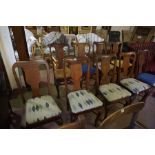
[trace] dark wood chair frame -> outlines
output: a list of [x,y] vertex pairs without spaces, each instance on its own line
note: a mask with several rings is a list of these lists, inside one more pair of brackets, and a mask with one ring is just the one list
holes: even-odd
[[[13,73],[19,90],[24,104],[26,101],[24,96],[24,92],[21,85],[19,81],[19,79],[16,72],[16,68],[21,68],[22,70],[25,74],[25,79],[27,83],[31,86],[33,98],[35,97],[39,97],[41,96],[40,93],[39,88],[41,81],[39,69],[40,65],[44,65],[47,71],[47,81],[48,95],[52,96],[51,91],[50,84],[49,67],[46,61],[44,60],[33,60],[29,61],[21,61],[14,63],[14,65],[12,67]],[[26,128],[34,128],[41,125],[51,121],[56,120],[60,123],[62,124],[62,120],[61,115],[54,117],[38,122],[31,124],[26,123]]]

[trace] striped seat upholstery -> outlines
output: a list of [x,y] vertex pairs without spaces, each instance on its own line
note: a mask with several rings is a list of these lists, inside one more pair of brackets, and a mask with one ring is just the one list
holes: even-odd
[[36,123],[34,122],[42,121],[42,120],[57,116],[61,114],[61,110],[60,109],[57,105],[56,103],[51,96],[47,95],[45,96],[43,96],[39,98],[39,97],[34,98],[34,99],[32,98],[28,100],[27,99],[26,106],[26,122],[29,124]]
[[75,91],[68,94],[69,103],[71,108],[72,113],[76,114],[84,111],[96,108],[102,106],[103,104],[98,98],[91,93],[85,90],[77,90],[79,91]]
[[131,93],[122,87],[114,83],[108,83],[110,84],[105,84],[100,86],[99,89],[103,96],[110,102],[118,100],[124,98],[131,96]]
[[136,79],[132,78],[126,78],[128,79],[124,79],[120,81],[121,84],[133,93],[138,94],[141,92],[150,88],[150,85],[147,84]]

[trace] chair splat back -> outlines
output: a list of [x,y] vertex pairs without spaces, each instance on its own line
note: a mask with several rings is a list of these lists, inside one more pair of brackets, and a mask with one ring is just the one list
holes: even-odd
[[104,42],[94,42],[94,46],[92,47],[96,46],[96,54],[107,54],[106,45],[107,44],[103,41]]
[[73,63],[70,67],[71,71],[71,77],[73,81],[74,85],[74,90],[78,90],[82,87],[80,87],[80,83],[82,75],[82,69],[81,71],[82,65],[78,63],[74,64]]
[[111,53],[116,54],[118,56],[121,54],[122,50],[122,44],[119,42],[114,42],[112,43],[111,44]]
[[79,57],[85,57],[86,54],[85,51],[88,46],[88,54],[90,49],[90,48],[88,43],[76,43],[77,47],[78,58]]
[[[115,72],[116,74],[116,65],[117,61],[116,63],[117,57],[116,58],[115,54],[112,54],[110,55],[102,55],[102,56],[97,58],[97,64],[99,64],[100,60],[101,62],[101,67],[102,77],[100,82],[101,86],[102,84],[106,84],[110,82],[114,82],[116,79],[115,75],[116,76]],[[97,77],[97,82],[99,85],[98,74],[98,69],[96,69],[97,73],[96,75]],[[111,64],[112,60],[114,62],[113,65]],[[96,66],[98,67],[98,65]]]
[[86,77],[86,89],[88,86],[89,82],[89,78],[90,74],[89,76],[90,65],[90,61],[88,57],[81,57],[79,58],[78,56],[78,58],[70,60],[71,59],[65,59],[64,62],[64,72],[66,91],[67,93],[67,80],[65,66],[69,66],[69,67],[71,71],[71,78],[73,83],[73,87],[74,91],[82,89],[81,88],[81,84],[80,86],[82,75],[83,77],[82,70],[82,66],[83,64],[87,64],[88,65],[88,69]]
[[22,88],[21,83],[20,85],[19,78],[18,79],[17,74],[15,70],[17,68],[21,68],[25,75],[25,82],[31,86],[33,97],[41,96],[40,95],[39,89],[39,85],[41,81],[41,79],[39,69],[40,65],[45,65],[47,72],[47,78],[48,90],[48,94],[50,94],[50,83],[49,70],[48,63],[47,65],[46,61],[42,60],[33,60],[29,61],[20,61],[15,63],[12,68],[13,69],[13,73],[19,89],[20,89],[22,94],[22,98],[24,98],[23,95],[21,88]]
[[134,75],[134,70],[135,66],[136,56],[135,52],[130,52],[126,53],[121,53],[119,63],[119,80],[123,79],[124,78],[133,77]]
[[56,52],[56,58],[58,61],[58,68],[63,68],[63,64],[61,63],[64,61],[62,61],[64,58],[64,46],[66,45],[62,44],[53,44],[52,46],[55,48]]

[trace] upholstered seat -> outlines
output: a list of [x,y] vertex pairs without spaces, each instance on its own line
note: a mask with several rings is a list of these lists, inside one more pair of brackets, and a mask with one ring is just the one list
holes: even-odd
[[132,92],[136,94],[140,94],[139,93],[150,88],[150,85],[149,85],[145,83],[140,81],[133,78],[126,78],[128,79],[124,79],[120,81],[121,84]]
[[155,86],[155,75],[147,73],[142,73],[138,75],[138,79],[142,81],[147,83],[148,84],[152,86]]
[[32,98],[28,100],[27,99],[26,106],[26,123],[31,124],[46,119],[57,116],[61,114],[61,110],[60,109],[57,105],[56,103],[51,96],[47,95],[45,96],[43,96],[39,98],[39,97],[34,98],[34,99]]
[[[54,72],[55,78],[59,79],[64,78],[64,70],[62,69],[55,69]],[[66,77],[70,77],[71,73],[69,68],[67,67],[65,68],[66,72]]]
[[84,111],[96,108],[102,106],[103,104],[100,100],[91,93],[85,90],[77,90],[79,91],[75,91],[68,94],[69,103],[71,108],[72,113],[76,114]]
[[131,96],[131,93],[125,89],[114,83],[108,83],[110,84],[105,84],[100,86],[99,89],[103,96],[110,102],[118,100],[124,98]]

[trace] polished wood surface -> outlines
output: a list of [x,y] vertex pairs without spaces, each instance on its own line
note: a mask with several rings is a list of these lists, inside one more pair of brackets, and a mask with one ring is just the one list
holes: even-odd
[[29,56],[28,52],[26,39],[25,34],[24,27],[22,26],[13,26],[11,27],[12,29],[14,38],[16,46],[16,50],[18,51],[19,59],[21,61],[29,60]]
[[98,128],[103,129],[103,128],[106,129],[116,129],[129,128],[133,128],[135,124],[134,124],[136,120],[138,112],[144,107],[144,103],[142,102],[138,102],[140,103],[135,103],[125,107],[115,112],[110,115],[104,120],[100,123]]
[[[103,42],[94,42],[94,47],[93,45],[94,49],[96,45],[96,54],[95,52],[96,55],[101,54],[107,54],[106,44],[103,40]],[[94,50],[93,49],[93,51],[94,51]]]
[[[96,63],[97,65],[98,63],[98,65],[95,66],[97,67],[96,70],[96,80],[98,85],[101,84],[101,85],[104,84],[108,83],[113,82],[115,81],[117,77],[116,76],[116,64],[117,58],[115,54],[110,54],[112,55],[102,55],[97,57],[96,59]],[[102,75],[102,76],[100,75],[99,77],[99,71],[101,71]],[[99,64],[100,62],[101,64],[101,68],[98,67],[98,66]],[[113,62],[113,64],[110,63]],[[99,79],[100,77],[100,81]]]
[[25,73],[25,78],[26,82],[30,85],[32,90],[33,96],[34,97],[40,96],[39,87],[39,83],[40,85],[41,79],[39,70],[40,65],[44,65],[46,69],[47,73],[47,82],[48,90],[48,94],[51,95],[50,86],[50,85],[49,68],[47,63],[45,62],[47,61],[41,60],[33,60],[29,61],[19,61],[14,64],[12,68],[13,69],[13,73],[19,89],[20,89],[20,90],[22,94],[23,99],[25,100],[24,96],[22,92],[22,87],[16,72],[16,68],[21,68],[24,73]]
[[119,65],[119,81],[124,78],[134,77],[134,72],[135,66],[136,56],[135,52],[128,52],[126,53],[122,53],[120,54]]
[[66,95],[68,92],[67,80],[65,66],[68,66],[70,68],[71,72],[71,77],[73,84],[73,88],[74,92],[76,90],[80,90],[81,88],[81,79],[83,75],[82,72],[82,65],[84,64],[88,65],[88,67],[86,75],[86,88],[88,88],[90,75],[89,71],[90,69],[90,59],[87,57],[77,57],[79,58],[71,59],[67,59],[67,57],[64,61],[64,71],[65,83]]
[[89,49],[88,53],[87,54],[89,54],[90,48],[89,43],[75,43],[75,46],[77,50],[77,56],[80,57],[85,57],[86,56],[86,53],[85,50],[87,46]]
[[122,46],[121,42],[110,42],[110,53],[113,53],[117,55],[118,56],[121,54],[122,50]]

